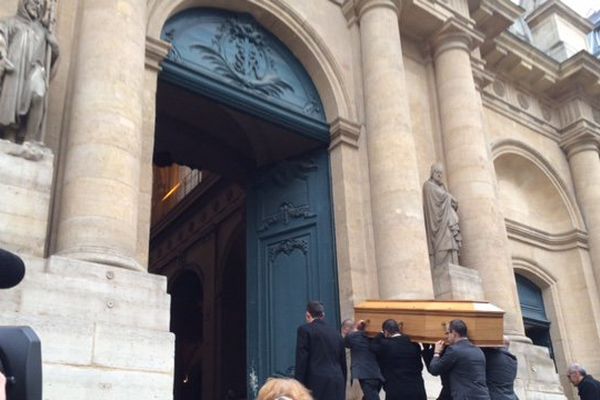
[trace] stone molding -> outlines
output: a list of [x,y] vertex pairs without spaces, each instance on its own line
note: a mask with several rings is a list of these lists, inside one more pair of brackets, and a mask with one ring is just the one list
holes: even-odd
[[167,57],[171,48],[171,44],[162,40],[147,36],[146,39],[146,47],[145,54],[146,52],[145,64],[146,68],[158,72],[162,70],[161,64],[163,60]]
[[329,148],[330,152],[337,147],[341,145],[346,145],[355,148],[359,147],[358,141],[360,136],[362,126],[360,124],[341,118],[339,118],[332,122],[330,130],[331,134],[331,142]]
[[477,30],[483,32],[488,39],[495,37],[510,27],[519,16],[525,12],[525,10],[510,0],[482,0],[469,3],[475,3],[470,8],[471,18],[475,20]]
[[545,176],[552,184],[560,196],[567,210],[573,227],[578,230],[584,230],[585,225],[575,197],[573,192],[557,172],[550,162],[539,152],[525,143],[512,139],[505,139],[492,144],[492,152],[494,160],[503,155],[508,154],[515,154],[528,160],[541,170]]
[[582,51],[565,61],[560,63],[538,49],[518,38],[510,32],[504,32],[495,39],[486,41],[481,47],[481,54],[490,70],[505,77],[516,84],[526,87],[537,95],[542,95],[557,100],[576,90],[583,88],[584,93],[595,101],[600,101],[600,61],[587,52]]
[[570,231],[558,233],[550,233],[507,218],[505,220],[507,234],[509,238],[527,244],[550,251],[564,251],[579,248],[589,250],[588,241],[588,236],[586,232],[578,229],[574,229]]
[[485,61],[479,58],[471,56],[471,66],[476,87],[480,91],[487,86],[492,83],[495,79],[495,74],[489,71],[485,67]]
[[586,121],[581,120],[563,131],[565,137],[561,140],[560,144],[569,159],[576,154],[583,151],[593,151],[598,153],[600,150],[600,128],[592,125]]
[[432,35],[431,40],[434,55],[434,59],[447,50],[456,49],[460,49],[470,53],[474,48],[478,47],[483,43],[485,38],[483,34],[479,33],[470,26],[457,18],[453,17],[446,21],[440,29]]
[[145,271],[145,268],[134,258],[120,254],[110,247],[102,246],[78,246],[74,248],[62,251],[58,251],[55,255],[76,260],[84,261],[118,267],[135,271]]
[[594,25],[588,20],[578,14],[559,0],[548,0],[542,4],[528,15],[525,20],[530,27],[533,28],[549,17],[553,14],[557,14],[583,33],[587,34],[594,29]]
[[[320,94],[327,117],[331,120],[339,116],[352,119],[356,117],[356,107],[342,66],[328,44],[313,24],[309,21],[287,0],[255,0],[251,1],[223,0],[219,2],[219,8],[250,14],[262,25],[266,27],[273,33],[301,60],[304,67],[311,77]],[[214,0],[196,0],[192,2],[184,0],[148,0],[146,19],[146,28],[147,36],[158,39],[167,20],[176,13],[194,7],[215,7]]]
[[363,15],[371,9],[376,8],[391,8],[398,16],[402,7],[402,0],[346,0],[342,6],[342,11],[347,20],[349,25],[359,22]]
[[[492,85],[482,91],[482,100],[485,106],[521,124],[537,131],[541,134],[559,142],[561,136],[560,132],[561,126],[560,109],[556,102],[542,95],[537,95],[522,87],[515,86],[510,82],[505,81],[502,77],[496,75]],[[518,101],[518,94],[522,94],[528,97],[528,105],[527,109],[523,108]]]

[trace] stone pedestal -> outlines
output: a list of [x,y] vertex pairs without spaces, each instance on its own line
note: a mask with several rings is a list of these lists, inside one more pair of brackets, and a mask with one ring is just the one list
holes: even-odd
[[113,399],[118,400],[143,399],[172,399],[174,337],[169,331],[170,298],[166,293],[166,279],[161,276],[55,256],[48,259],[24,256],[27,272],[24,280],[15,288],[3,291],[0,297],[0,325],[30,325],[41,339],[43,367],[43,391],[45,400]]
[[44,256],[49,213],[54,157],[51,151],[47,148],[27,143],[21,146],[5,140],[0,140],[0,228],[0,248],[4,248],[22,253],[40,256]]
[[459,265],[451,264],[434,268],[432,272],[435,297],[438,300],[477,300],[481,301],[485,300],[484,292],[480,275],[478,271],[470,268],[463,267]]
[[519,399],[566,400],[553,360],[551,359],[547,348],[519,341],[518,337],[517,340],[512,340],[510,344],[509,351],[518,357],[518,370],[517,377],[515,381],[515,392]]

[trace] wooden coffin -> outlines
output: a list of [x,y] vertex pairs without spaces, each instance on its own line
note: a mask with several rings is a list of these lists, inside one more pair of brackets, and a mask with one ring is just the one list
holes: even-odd
[[403,334],[409,335],[414,342],[433,343],[444,338],[449,322],[454,319],[461,319],[466,323],[470,340],[479,346],[486,347],[497,347],[503,345],[503,319],[504,311],[496,306],[487,302],[461,301],[411,300],[370,300],[355,306],[355,321],[365,320],[366,324],[366,330],[369,335],[374,335],[381,331],[382,323],[388,319],[395,319],[400,325]]

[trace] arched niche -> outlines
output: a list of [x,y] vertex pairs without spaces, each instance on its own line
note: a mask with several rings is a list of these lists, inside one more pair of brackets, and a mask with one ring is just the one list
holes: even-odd
[[[331,123],[340,118],[351,121],[355,121],[357,117],[355,108],[349,92],[349,86],[345,83],[343,69],[334,56],[330,48],[306,19],[283,0],[251,0],[247,1],[225,0],[217,4],[219,9],[240,13],[248,13],[261,25],[274,34],[300,61],[308,73],[318,92],[322,102],[327,121]],[[148,5],[147,32],[147,38],[152,41],[160,41],[161,33],[168,19],[185,10],[200,7],[216,7],[213,0],[149,0]]]
[[519,154],[507,152],[496,157],[494,163],[498,184],[498,194],[504,217],[515,222],[537,229],[550,234],[557,234],[570,231],[579,225],[576,217],[565,202],[565,195],[559,191],[547,174],[532,161]]
[[167,57],[162,63],[162,79],[227,105],[264,119],[288,127],[307,137],[329,143],[329,129],[318,93],[311,79],[300,62],[277,37],[264,28],[252,15],[211,8],[194,8],[185,10],[171,17],[166,23],[161,34],[161,39],[169,43],[171,48]]

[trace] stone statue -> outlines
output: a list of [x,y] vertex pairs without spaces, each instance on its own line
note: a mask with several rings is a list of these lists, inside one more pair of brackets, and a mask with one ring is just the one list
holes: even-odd
[[447,191],[442,181],[443,169],[441,165],[436,163],[431,166],[431,175],[429,180],[424,183],[423,188],[423,201],[425,221],[431,267],[439,267],[450,263],[458,265],[458,256],[462,241],[459,225],[459,220],[457,212],[458,208],[458,203],[454,197]]
[[[49,79],[56,65],[59,53],[57,41],[47,26],[42,22],[46,14],[46,0],[19,0],[17,15],[0,20],[0,137],[20,143],[26,140],[33,142],[41,143],[43,138],[42,128],[47,106],[46,99]],[[53,21],[51,16],[47,25],[51,25]]]

